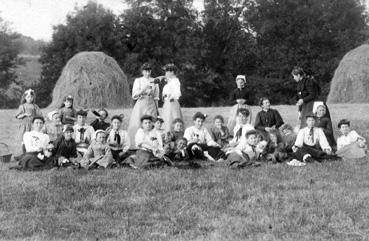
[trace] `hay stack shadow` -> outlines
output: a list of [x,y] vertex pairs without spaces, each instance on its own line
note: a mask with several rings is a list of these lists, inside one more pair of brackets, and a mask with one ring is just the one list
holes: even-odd
[[56,108],[60,106],[63,102],[63,98],[67,95],[72,95],[74,98],[74,106],[81,108],[98,108],[102,107],[115,108],[131,107],[132,101],[129,84],[126,76],[117,63],[113,58],[101,52],[80,52],[71,58],[63,69],[62,73],[57,82],[54,88],[52,98],[53,96],[52,102],[49,107]]

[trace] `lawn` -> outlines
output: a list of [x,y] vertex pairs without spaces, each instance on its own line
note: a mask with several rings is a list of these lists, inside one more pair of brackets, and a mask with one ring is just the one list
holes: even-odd
[[[252,240],[367,240],[369,236],[369,167],[367,159],[325,163],[316,163],[301,167],[290,167],[285,164],[266,164],[258,168],[239,170],[231,170],[224,167],[209,167],[193,170],[183,170],[172,168],[149,170],[139,170],[123,169],[86,171],[82,170],[57,170],[31,173],[8,170],[15,163],[6,164],[0,163],[0,239],[5,240]],[[350,118],[353,128],[365,137],[369,138],[369,105],[331,105],[330,109],[335,126],[340,118]],[[0,118],[0,142],[7,142],[13,152],[17,147],[14,137],[17,126],[14,117],[15,110],[2,110]],[[227,115],[229,108],[184,108],[185,122],[190,124],[192,115],[197,111],[202,111],[210,115],[207,125],[216,114]],[[296,125],[296,106],[277,106],[285,121]],[[111,110],[109,114],[122,112],[122,110]],[[123,110],[124,115],[129,116],[129,110]],[[253,107],[254,114],[258,107]]]

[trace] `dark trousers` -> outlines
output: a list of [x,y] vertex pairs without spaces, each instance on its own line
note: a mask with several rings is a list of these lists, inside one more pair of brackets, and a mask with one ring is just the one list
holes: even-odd
[[295,158],[302,161],[305,155],[310,154],[313,159],[319,160],[323,159],[327,157],[327,154],[321,150],[321,148],[317,146],[312,146],[304,145],[300,148],[298,148],[298,149],[294,154],[294,158]]
[[[217,160],[221,158],[225,159],[226,158],[225,154],[221,149],[220,147],[215,147],[204,144],[203,144],[192,143],[188,145],[187,149],[189,156],[189,158],[195,158],[204,159],[204,153],[202,152],[206,151],[208,152],[210,156]],[[199,149],[193,151],[191,150],[194,145],[200,146],[201,150],[197,150]]]

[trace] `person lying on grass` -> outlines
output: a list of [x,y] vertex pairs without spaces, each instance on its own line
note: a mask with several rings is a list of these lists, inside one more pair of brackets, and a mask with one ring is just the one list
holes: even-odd
[[350,125],[350,121],[346,119],[341,119],[338,124],[338,127],[342,135],[337,140],[337,155],[346,159],[350,159],[361,158],[366,156],[366,153],[367,147],[365,138],[364,138],[358,134],[355,130],[351,130]]
[[223,161],[225,157],[225,153],[221,150],[220,145],[213,140],[210,134],[207,129],[203,125],[206,115],[200,112],[194,114],[193,118],[194,126],[188,127],[185,131],[184,136],[188,141],[188,146],[187,148],[190,158],[202,159],[206,158],[212,161],[218,160],[219,161]]
[[106,168],[111,166],[111,165],[114,161],[112,153],[110,148],[106,142],[106,135],[104,130],[97,130],[95,134],[95,138],[93,139],[84,156],[80,162],[81,166],[86,168],[89,169],[101,167],[102,168]]
[[264,141],[260,141],[264,143],[262,143],[257,147],[258,144],[257,133],[255,130],[250,130],[245,134],[246,136],[245,137],[246,141],[241,144],[243,145],[239,145],[235,151],[231,152],[227,157],[227,164],[232,168],[241,168],[246,167],[257,166],[261,164],[258,162],[259,155],[263,152],[265,147],[266,147],[266,142]]
[[54,143],[54,147],[53,154],[57,159],[58,161],[58,165],[62,167],[74,166],[78,167],[77,152],[77,145],[73,138],[73,134],[74,130],[72,126],[68,125],[66,125],[63,130],[63,135],[58,138]]
[[157,131],[153,130],[153,117],[149,115],[143,115],[141,118],[141,128],[139,128],[136,134],[135,139],[136,147],[138,148],[135,154],[127,158],[124,163],[133,168],[143,168],[158,167],[166,165],[172,165],[171,160],[164,156],[164,151],[161,136]]
[[107,142],[111,150],[114,159],[117,163],[121,163],[125,158],[129,156],[128,154],[128,150],[131,144],[130,143],[130,139],[127,131],[121,129],[122,121],[123,121],[121,117],[121,116],[116,115],[111,118],[111,128],[107,133]]
[[338,157],[332,154],[332,150],[321,128],[315,127],[315,116],[312,112],[306,115],[306,124],[307,126],[299,130],[294,146],[292,148],[293,152],[293,156],[297,161],[308,162],[321,161],[325,159],[334,159]]
[[90,125],[86,124],[87,112],[87,111],[80,110],[75,114],[77,115],[77,119],[76,123],[73,128],[74,128],[74,137],[75,141],[77,144],[77,151],[83,156],[86,152],[91,141],[94,135],[94,130]]

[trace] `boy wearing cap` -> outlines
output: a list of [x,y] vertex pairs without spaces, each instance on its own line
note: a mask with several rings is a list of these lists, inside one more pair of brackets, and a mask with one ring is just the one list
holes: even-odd
[[332,150],[321,128],[315,127],[315,116],[312,112],[306,115],[306,124],[308,125],[299,131],[294,145],[292,148],[294,157],[299,161],[308,162],[312,162],[316,160],[319,161],[326,158],[332,158]]
[[70,163],[70,162],[74,162],[75,158],[77,158],[77,145],[73,137],[74,130],[72,126],[66,125],[63,130],[63,135],[58,138],[54,143],[54,149],[53,154],[58,160],[58,162],[60,166],[64,166]]
[[223,159],[225,158],[225,153],[221,150],[220,145],[213,140],[210,134],[207,129],[203,125],[206,115],[200,112],[196,112],[193,118],[194,125],[185,129],[184,136],[188,141],[188,145],[187,149],[190,156],[190,158],[198,158],[203,159],[205,156],[209,160],[213,161]]
[[124,157],[128,150],[130,146],[130,139],[128,135],[127,131],[121,129],[122,120],[121,116],[116,115],[111,118],[111,124],[112,128],[107,133],[107,142],[111,150],[113,157],[115,161],[119,162],[124,159]]
[[338,124],[338,127],[342,135],[337,140],[337,155],[346,159],[350,159],[361,158],[366,156],[366,148],[367,150],[366,142],[365,138],[359,135],[358,134],[355,130],[351,130],[350,125],[350,121],[346,119],[341,119]]
[[76,113],[77,119],[76,123],[73,127],[74,131],[74,138],[77,145],[77,151],[83,156],[92,140],[94,135],[94,130],[91,126],[86,124],[87,111],[80,110]]

